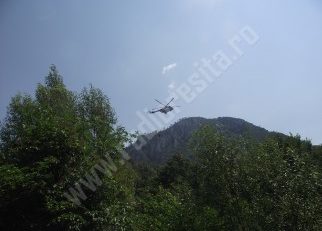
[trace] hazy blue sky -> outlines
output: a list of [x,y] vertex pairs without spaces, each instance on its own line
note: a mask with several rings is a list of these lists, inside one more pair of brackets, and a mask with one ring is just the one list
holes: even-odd
[[[203,0],[121,1],[48,1],[42,0],[24,1],[0,0],[0,82],[1,86],[0,117],[3,118],[10,98],[18,92],[33,93],[37,83],[42,82],[50,64],[56,64],[68,87],[73,90],[77,91],[91,83],[100,88],[109,96],[119,118],[119,122],[129,129],[137,129],[140,120],[136,112],[157,106],[153,99],[157,98],[164,101],[168,95],[189,78],[197,70],[193,64],[204,58],[210,58],[217,52],[221,50],[233,58],[233,54],[228,41],[236,36],[247,24],[260,37],[256,44],[250,45],[243,42],[242,49],[244,55],[233,61],[231,66],[190,103],[178,98],[176,104],[181,105],[181,112],[176,114],[174,121],[186,116],[200,116],[210,118],[225,116],[238,117],[271,130],[296,133],[309,138],[315,143],[322,143],[322,90],[322,3],[318,0],[260,0]],[[172,68],[162,69],[170,63]]]

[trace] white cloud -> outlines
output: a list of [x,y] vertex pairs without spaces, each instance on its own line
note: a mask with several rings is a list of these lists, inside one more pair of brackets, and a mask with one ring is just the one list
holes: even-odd
[[175,87],[175,82],[171,82],[168,86],[169,89],[174,89]]
[[175,63],[171,63],[173,64],[170,64],[166,66],[163,67],[162,72],[163,75],[170,71],[171,70],[175,68],[176,68],[177,64]]

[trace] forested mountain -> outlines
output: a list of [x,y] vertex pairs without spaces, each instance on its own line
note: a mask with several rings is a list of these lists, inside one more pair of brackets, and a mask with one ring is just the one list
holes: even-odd
[[[153,164],[163,164],[175,154],[182,154],[191,159],[192,154],[189,148],[189,141],[194,133],[199,129],[206,125],[210,126],[217,130],[221,134],[227,137],[236,138],[242,137],[246,139],[250,139],[257,142],[263,141],[270,136],[276,135],[277,133],[269,131],[263,128],[254,125],[241,119],[227,117],[223,117],[212,119],[207,119],[199,117],[194,117],[190,118],[185,118],[175,123],[175,124],[164,130],[139,137],[137,142],[127,148],[127,150],[134,162],[138,163],[143,162],[147,162]],[[143,141],[139,139],[143,139],[147,144],[140,146],[137,144]]]
[[[17,231],[52,231],[57,230],[80,231],[156,231],[259,230],[322,230],[322,147],[312,147],[311,141],[303,140],[298,136],[288,136],[272,133],[240,119],[228,118],[209,119],[197,118],[183,119],[167,129],[156,134],[146,146],[144,159],[134,155],[136,163],[132,164],[124,150],[131,137],[117,122],[117,118],[107,96],[99,89],[93,87],[85,88],[79,93],[68,90],[54,65],[43,83],[38,85],[34,95],[16,95],[9,104],[6,118],[2,121],[0,131],[0,230]],[[150,165],[162,162],[162,166]]]

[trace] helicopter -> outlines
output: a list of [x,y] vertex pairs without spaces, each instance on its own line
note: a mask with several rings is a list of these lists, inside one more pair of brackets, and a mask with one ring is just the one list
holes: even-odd
[[159,101],[160,100],[155,99],[155,101],[162,105],[162,107],[158,109],[153,109],[150,111],[148,112],[152,114],[154,113],[159,112],[160,112],[164,114],[168,114],[167,113],[172,111],[173,109],[174,111],[174,107],[181,107],[179,106],[172,106],[168,105],[175,99],[173,98],[166,104],[164,104]]

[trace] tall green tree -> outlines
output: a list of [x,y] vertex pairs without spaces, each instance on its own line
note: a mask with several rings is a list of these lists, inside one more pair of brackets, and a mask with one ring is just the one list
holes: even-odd
[[[39,84],[34,97],[26,95],[18,95],[13,98],[8,108],[8,114],[1,128],[1,159],[0,176],[1,180],[0,201],[0,211],[2,219],[0,225],[3,230],[101,230],[110,226],[119,230],[125,223],[119,222],[124,220],[122,216],[115,211],[130,203],[133,192],[131,180],[133,175],[130,168],[124,164],[118,151],[126,140],[127,135],[124,129],[116,125],[117,120],[107,97],[98,89],[92,87],[85,89],[79,94],[73,93],[67,89],[55,66],[51,66],[49,73],[45,80],[45,84]],[[75,198],[79,200],[83,199],[79,205],[75,204],[64,196],[80,179],[94,181],[89,185],[83,184],[80,192],[84,194],[83,198]],[[105,169],[109,175],[92,167],[106,160],[107,153],[112,163]],[[119,172],[111,174],[118,168]]]

